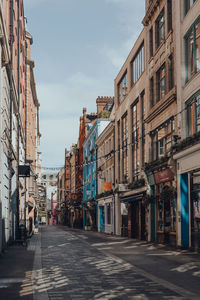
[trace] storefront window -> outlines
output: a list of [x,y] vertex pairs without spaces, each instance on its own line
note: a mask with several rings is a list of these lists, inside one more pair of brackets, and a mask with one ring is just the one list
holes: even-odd
[[171,230],[172,232],[176,232],[176,205],[177,207],[176,203],[176,199],[175,197],[172,201],[171,213],[172,217]]
[[171,186],[171,182],[166,182],[158,185],[157,186],[157,199],[158,215],[158,219],[157,230],[159,231],[163,231],[166,233],[172,232],[176,232],[176,194],[175,189]]
[[157,188],[158,202],[157,201],[158,205],[158,231],[163,231],[164,229],[163,214],[163,202],[160,198],[159,196],[161,192],[162,188],[161,184],[160,186],[159,184]]

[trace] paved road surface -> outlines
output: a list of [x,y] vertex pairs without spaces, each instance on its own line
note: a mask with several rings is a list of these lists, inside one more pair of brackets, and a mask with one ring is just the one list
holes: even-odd
[[[27,269],[23,279],[19,284],[19,299],[47,300],[76,299],[143,299],[200,299],[200,256],[187,251],[177,251],[169,249],[160,245],[156,246],[145,242],[139,242],[135,240],[129,239],[92,232],[86,232],[79,230],[73,230],[63,227],[50,226],[42,228],[40,233],[31,241],[28,247],[28,251],[35,254],[32,269]],[[0,282],[0,296],[1,294],[1,280]],[[12,287],[12,281],[9,286]]]

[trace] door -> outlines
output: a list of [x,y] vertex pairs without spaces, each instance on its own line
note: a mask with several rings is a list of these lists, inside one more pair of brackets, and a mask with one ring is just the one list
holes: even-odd
[[132,238],[140,239],[139,238],[139,203],[140,202],[137,201],[133,202],[133,203],[131,207],[132,207],[131,223]]
[[141,206],[141,239],[144,240],[146,239],[146,226],[145,211],[145,207],[141,201],[140,208]]
[[100,206],[100,232],[104,232],[105,231],[104,226],[105,228],[104,223],[104,206]]
[[189,246],[189,210],[188,191],[188,173],[184,173],[180,175],[180,188],[181,206],[181,242],[182,246],[188,248]]
[[191,182],[190,180],[191,186],[191,232],[191,244],[192,248],[196,251],[200,251],[200,171],[196,172],[193,172],[191,175]]

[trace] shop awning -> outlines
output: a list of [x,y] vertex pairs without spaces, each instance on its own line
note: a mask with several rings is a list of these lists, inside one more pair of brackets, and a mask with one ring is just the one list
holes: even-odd
[[139,194],[131,195],[129,196],[120,198],[120,201],[124,203],[128,202],[129,203],[137,201],[141,201],[144,196],[143,192],[141,195],[141,193]]

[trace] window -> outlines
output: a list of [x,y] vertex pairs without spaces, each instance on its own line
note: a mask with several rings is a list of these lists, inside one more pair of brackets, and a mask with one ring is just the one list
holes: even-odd
[[151,134],[152,144],[152,160],[156,160],[160,158],[166,154],[171,148],[173,140],[174,124],[174,119],[171,119],[167,121],[159,127],[154,130]]
[[151,107],[155,106],[154,105],[154,79],[153,76],[150,80],[150,95]]
[[124,99],[127,93],[127,73],[125,73],[125,74],[122,78],[119,84],[118,85],[118,103],[120,104]]
[[132,62],[132,84],[134,84],[139,78],[143,72],[144,70],[144,45],[143,43],[139,50]]
[[174,70],[173,59],[173,55],[174,54],[170,55],[169,60],[169,90],[171,90],[174,86],[174,72],[173,68]]
[[172,0],[168,0],[167,3],[167,7],[168,21],[168,33],[171,29],[172,31]]
[[193,25],[185,37],[185,50],[186,56],[185,54],[186,62],[186,82],[191,79],[192,76],[200,70],[200,19],[198,19]]
[[127,112],[126,114],[122,119],[122,167],[123,181],[126,182],[128,178],[128,119]]
[[161,68],[160,68],[156,74],[157,84],[157,102],[160,101],[165,94],[166,88],[166,73],[165,64],[163,64]]
[[132,173],[133,179],[137,177],[139,170],[139,102],[138,99],[132,107]]
[[165,37],[165,22],[164,13],[164,9],[163,9],[156,21],[156,47],[158,48],[160,44],[161,44]]
[[153,55],[153,28],[152,26],[149,32],[149,49],[150,57],[154,56]]
[[185,9],[185,16],[189,10],[192,6],[196,0],[183,0],[185,1],[184,5],[185,5],[184,11]]
[[187,136],[190,136],[200,131],[200,92],[197,93],[197,94],[190,99],[187,103],[186,109],[187,117]]

